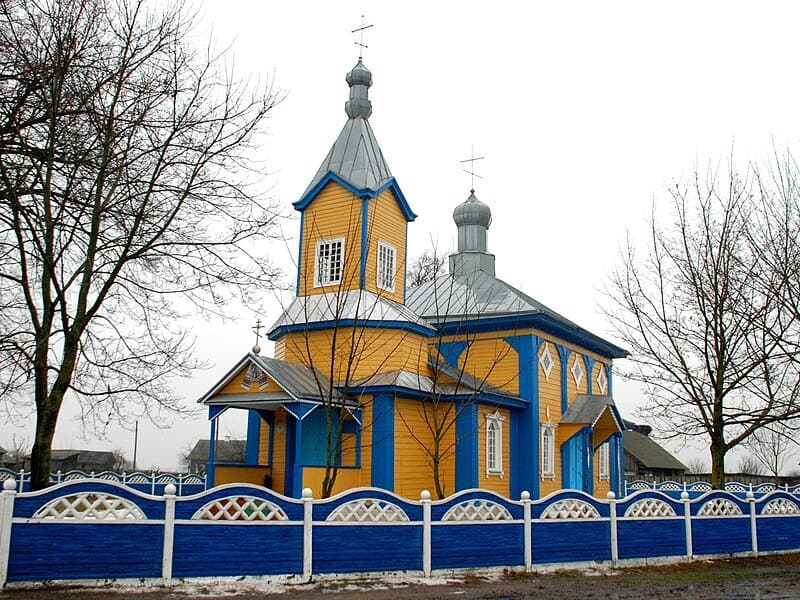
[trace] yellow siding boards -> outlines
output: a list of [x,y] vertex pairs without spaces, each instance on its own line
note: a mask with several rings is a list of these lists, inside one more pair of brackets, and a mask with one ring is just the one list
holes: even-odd
[[[325,467],[303,467],[302,487],[311,489],[313,498],[322,498],[322,485],[325,475]],[[352,488],[359,487],[360,483],[360,469],[338,469],[331,496]]]
[[368,487],[372,485],[371,476],[371,459],[372,429],[373,425],[372,418],[372,399],[370,395],[365,395],[360,398],[363,407],[362,412],[361,458],[360,481],[360,486]]
[[230,466],[217,465],[214,472],[215,486],[223,485],[229,483],[249,483],[259,485],[263,485],[265,476],[271,471],[268,467]]
[[274,436],[273,444],[272,489],[280,493],[284,493],[285,474],[286,426],[286,411],[282,407],[275,410],[275,424],[276,428]]
[[[510,422],[508,410],[484,406],[479,406],[478,417],[478,480],[480,488],[490,490],[508,497],[510,493],[509,477],[510,471]],[[502,476],[487,473],[486,460],[486,417],[490,414],[494,414],[496,410],[506,420],[502,422]]]
[[[553,361],[553,366],[548,377],[541,365],[538,361],[537,366],[539,381],[540,411],[539,417],[541,425],[549,422],[557,426],[561,419],[561,368],[556,347],[550,341],[541,345],[539,353],[540,358],[547,344]],[[544,496],[562,488],[561,471],[561,454],[558,441],[555,445],[554,460],[554,468],[555,478],[541,478],[540,485],[540,496]],[[539,473],[542,473],[542,461],[540,453],[539,462]],[[538,434],[539,436],[541,454],[541,427]],[[558,440],[558,433],[555,438]]]
[[460,367],[479,380],[514,394],[519,394],[519,381],[518,377],[519,369],[517,352],[500,336],[495,337],[484,337],[473,340],[460,357]]
[[[407,223],[391,191],[387,190],[375,199],[369,202],[367,252],[367,259],[365,273],[365,285],[366,289],[387,298],[402,303],[404,298],[405,276],[404,270],[405,266],[406,250],[405,246]],[[394,291],[379,289],[377,283],[378,245],[380,241],[386,243],[396,248],[395,273],[395,284]]]
[[265,465],[269,464],[269,433],[270,427],[268,423],[261,418],[260,426],[259,439],[258,464]]
[[[336,182],[329,182],[304,211],[302,233],[299,296],[309,295],[342,290],[355,289],[359,287],[361,243],[361,200]],[[341,283],[329,286],[314,286],[314,272],[317,241],[340,237],[344,238],[344,266]]]
[[[423,446],[432,448],[435,427],[427,425],[425,417],[424,408],[421,402],[407,399],[397,398],[395,402],[395,422],[394,426],[395,438],[395,492],[402,496],[413,499],[419,498],[421,491],[428,490],[436,497],[433,474],[432,458]],[[440,447],[440,479],[445,495],[452,494],[455,490],[455,429],[453,407],[449,416],[445,413],[446,407],[439,406],[440,423],[451,426],[444,432],[445,427],[440,427],[444,434]],[[430,402],[427,406],[428,411],[433,411]],[[429,422],[432,422],[432,412],[429,412]]]

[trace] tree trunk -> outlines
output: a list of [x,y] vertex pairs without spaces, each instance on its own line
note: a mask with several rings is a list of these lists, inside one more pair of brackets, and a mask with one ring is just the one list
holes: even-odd
[[713,439],[710,447],[712,463],[711,470],[711,482],[712,488],[717,489],[724,490],[726,481],[725,470],[725,466],[724,462],[727,449],[724,440]]
[[31,456],[31,491],[45,489],[49,485],[51,466],[51,448],[56,426],[60,402],[56,403],[49,396],[37,409],[35,436]]

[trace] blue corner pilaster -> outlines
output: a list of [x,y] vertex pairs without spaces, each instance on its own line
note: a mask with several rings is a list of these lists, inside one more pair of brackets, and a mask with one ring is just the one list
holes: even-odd
[[478,488],[478,406],[476,402],[459,403],[456,419],[456,463],[455,467],[456,491],[474,488]]
[[366,278],[366,269],[368,257],[368,242],[369,220],[369,198],[365,197],[362,200],[361,223],[361,246],[360,269],[360,273],[359,277],[360,281],[360,288],[365,290]]
[[303,247],[304,221],[304,211],[301,211],[300,226],[300,231],[298,241],[298,251],[297,268],[296,291],[296,295],[299,296],[300,292],[301,277],[303,261],[302,251]]
[[568,377],[569,369],[568,364],[571,351],[569,348],[561,345],[557,345],[557,349],[560,359],[561,369],[560,367],[561,399],[561,405],[562,415],[568,410]]
[[593,379],[592,375],[595,362],[594,358],[584,355],[584,362],[586,367],[587,375],[587,393],[592,395],[593,391]]
[[624,459],[623,436],[621,431],[612,435],[609,441],[610,482],[611,489],[617,497],[620,497],[623,488],[624,472]]
[[371,480],[373,486],[382,488],[394,492],[394,396],[390,394],[376,394],[373,398],[372,465]]
[[437,348],[440,354],[448,365],[458,368],[460,356],[468,346],[468,342],[464,341],[453,341],[451,342],[441,342],[437,344]]
[[583,446],[585,450],[584,455],[586,463],[586,467],[584,473],[584,482],[583,491],[589,494],[594,494],[594,459],[595,451],[593,443],[593,431],[591,427],[586,427],[581,431],[584,437]]
[[258,465],[260,438],[261,417],[258,412],[251,409],[248,413],[248,417],[246,441],[245,456],[245,464],[253,466]]
[[607,365],[606,364],[607,385],[608,395],[611,396],[613,395],[613,388],[612,384],[613,368],[611,364]]
[[210,406],[208,410],[208,418],[210,422],[210,429],[209,452],[206,473],[206,489],[210,489],[214,486],[215,478],[215,464],[216,450],[217,428],[217,417],[224,411],[225,407],[217,406]]
[[302,461],[302,448],[303,444],[302,427],[302,419],[298,418],[294,420],[294,453],[293,470],[292,487],[290,496],[294,498],[300,498],[302,491],[303,468]]
[[512,497],[517,498],[524,491],[529,491],[533,499],[538,498],[540,494],[539,475],[539,387],[537,361],[541,338],[532,334],[507,337],[505,339],[518,353],[519,397],[529,401],[528,405],[519,411],[516,427],[512,427],[511,439],[515,444],[511,450],[511,475],[510,488]]
[[273,459],[274,444],[275,416],[274,411],[259,410],[258,413],[263,420],[269,425],[269,434],[267,456],[267,465],[272,465]]

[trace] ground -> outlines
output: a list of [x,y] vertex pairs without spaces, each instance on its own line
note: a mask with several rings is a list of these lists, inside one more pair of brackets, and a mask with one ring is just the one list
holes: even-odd
[[417,578],[390,578],[389,582],[373,579],[342,579],[306,584],[276,586],[272,584],[244,581],[210,585],[186,584],[169,591],[157,588],[83,589],[45,588],[33,590],[8,590],[2,594],[3,600],[120,600],[131,597],[141,600],[185,600],[189,598],[222,598],[234,600],[302,600],[320,598],[327,600],[381,600],[456,599],[460,600],[545,598],[549,599],[671,599],[707,600],[720,598],[733,599],[800,599],[800,553],[753,558],[721,559],[671,565],[617,569],[593,569],[536,574],[504,573],[434,577],[431,582]]

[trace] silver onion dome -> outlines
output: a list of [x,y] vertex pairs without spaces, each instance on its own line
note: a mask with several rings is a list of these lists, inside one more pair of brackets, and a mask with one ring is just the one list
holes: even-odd
[[474,193],[474,190],[470,190],[470,195],[467,200],[460,204],[454,209],[453,218],[458,227],[469,226],[476,226],[488,229],[492,220],[490,207],[478,200]]
[[346,113],[351,119],[360,118],[368,119],[372,112],[372,106],[368,96],[368,90],[372,83],[372,75],[360,59],[357,63],[346,76],[346,80],[350,88],[350,97],[345,106]]

